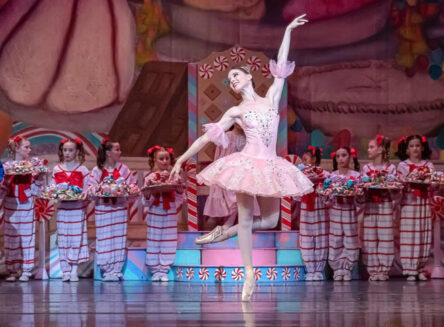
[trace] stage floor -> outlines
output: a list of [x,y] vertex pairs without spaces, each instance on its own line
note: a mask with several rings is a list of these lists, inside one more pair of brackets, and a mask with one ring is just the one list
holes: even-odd
[[252,302],[247,304],[240,302],[241,285],[229,284],[225,285],[216,284],[204,285],[177,282],[173,283],[130,282],[110,283],[96,282],[85,278],[78,283],[63,283],[57,279],[49,282],[33,281],[26,283],[12,283],[0,282],[0,326],[138,326],[308,326],[348,326],[352,327],[369,326],[399,327],[416,326],[444,326],[444,280],[434,280],[427,282],[408,282],[400,279],[384,282],[353,281],[349,282],[300,282],[288,284],[258,285]]

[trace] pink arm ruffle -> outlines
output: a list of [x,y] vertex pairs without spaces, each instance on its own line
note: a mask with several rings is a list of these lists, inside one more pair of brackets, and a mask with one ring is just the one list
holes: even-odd
[[273,76],[277,78],[286,78],[293,73],[293,72],[295,68],[295,64],[296,63],[287,61],[286,63],[280,64],[273,60],[270,60],[270,71]]
[[224,149],[228,147],[228,143],[229,143],[228,137],[222,127],[216,123],[211,123],[203,125],[203,128],[205,132],[209,138],[211,142],[218,146],[222,146]]

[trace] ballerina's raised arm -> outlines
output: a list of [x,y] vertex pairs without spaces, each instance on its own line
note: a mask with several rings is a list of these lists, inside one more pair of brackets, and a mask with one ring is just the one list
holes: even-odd
[[292,30],[297,27],[303,25],[309,21],[305,18],[307,14],[303,14],[292,21],[286,28],[280,48],[278,54],[277,58],[277,62],[273,60],[270,61],[270,70],[273,76],[275,77],[273,83],[268,90],[266,96],[272,104],[274,108],[278,108],[282,92],[283,87],[285,82],[285,78],[290,75],[293,71],[295,66],[294,62],[287,62],[289,51],[290,46],[291,34]]
[[226,129],[227,130],[235,123],[236,119],[240,115],[238,107],[234,106],[225,112],[222,118],[218,122],[214,123],[205,124],[204,126],[205,133],[196,140],[183,155],[178,158],[170,174],[170,179],[173,179],[177,176],[179,176],[180,168],[183,163],[196,154],[207,144],[211,142],[219,146],[220,145],[224,147],[228,146],[228,139],[225,133]]

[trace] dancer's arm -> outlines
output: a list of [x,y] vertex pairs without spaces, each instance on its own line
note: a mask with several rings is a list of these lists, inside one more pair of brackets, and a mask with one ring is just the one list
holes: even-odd
[[[214,134],[214,130],[212,131],[208,130],[207,132],[197,139],[183,155],[178,158],[171,172],[170,176],[170,180],[172,180],[177,176],[179,176],[180,169],[182,164],[190,158],[196,154],[207,144],[211,141],[215,142],[213,138],[210,134]],[[227,130],[234,124],[237,117],[239,117],[239,111],[238,107],[233,107],[227,110],[219,122],[215,123],[213,127],[220,130],[221,134],[222,133]]]
[[[286,77],[291,73],[294,68],[294,63],[287,63],[290,46],[291,37],[291,33],[293,29],[304,24],[309,21],[305,18],[307,14],[303,14],[292,21],[286,28],[280,48],[278,54],[277,59],[277,63],[270,62],[270,66],[272,66],[276,65],[276,68],[270,67],[274,77],[274,82],[270,87],[267,93],[266,97],[270,100],[274,107],[274,108],[278,108],[285,80]],[[275,70],[277,69],[277,75]]]

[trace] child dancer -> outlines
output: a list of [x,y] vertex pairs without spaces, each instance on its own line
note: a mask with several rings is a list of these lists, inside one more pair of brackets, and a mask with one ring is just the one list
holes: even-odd
[[[103,281],[119,281],[122,276],[122,270],[126,257],[126,247],[128,211],[128,203],[126,198],[118,198],[113,201],[109,199],[97,199],[95,209],[96,237],[96,247],[97,263],[103,273]],[[104,138],[98,149],[97,166],[91,171],[90,188],[92,188],[99,184],[106,177],[113,176],[115,180],[121,177],[125,179],[129,185],[133,182],[131,173],[127,166],[119,162],[121,153],[119,142],[112,141],[108,138]]]
[[[89,260],[89,255],[87,239],[87,221],[86,210],[88,202],[83,200],[77,201],[63,201],[59,203],[57,214],[57,228],[58,246],[61,266],[63,273],[62,281],[78,282],[78,265]],[[60,184],[64,183],[68,186],[76,186],[82,189],[87,185],[87,179],[89,175],[89,170],[81,164],[85,161],[85,154],[83,144],[80,139],[71,140],[67,139],[62,139],[59,146],[58,154],[60,163],[54,167],[52,175],[52,184]]]
[[[321,169],[321,173],[313,181],[315,191],[309,194],[302,196],[301,201],[300,226],[300,247],[302,256],[306,269],[306,280],[324,280],[323,273],[327,259],[328,253],[328,211],[322,198],[317,196],[316,189],[316,185],[320,183],[323,179],[328,177],[329,173]],[[322,149],[310,146],[306,152],[304,152],[302,159],[305,165],[316,166],[320,166]]]
[[[404,192],[401,204],[400,231],[400,247],[401,263],[403,267],[403,274],[407,276],[407,280],[428,280],[423,271],[424,267],[428,260],[432,239],[432,222],[428,192],[428,185],[412,184]],[[425,160],[430,158],[431,152],[426,137],[418,135],[412,135],[406,138],[402,137],[399,143],[397,156],[403,161],[398,164],[398,173],[401,177],[405,177],[411,173],[423,168],[427,168],[434,170],[432,162]]]
[[[4,201],[4,207],[5,223],[4,230],[5,248],[4,246],[6,267],[10,274],[6,280],[12,282],[16,280],[21,272],[20,281],[27,282],[32,274],[31,271],[35,263],[35,234],[34,205],[33,196],[38,194],[42,186],[41,175],[34,177],[31,174],[27,175],[16,175],[6,176],[4,185],[7,187],[7,194]],[[31,144],[27,139],[18,136],[9,141],[8,150],[9,156],[13,159],[5,163],[6,170],[13,167],[15,161],[30,161]]]
[[[334,280],[338,281],[343,280],[347,281],[351,280],[351,271],[359,256],[358,226],[356,214],[356,207],[353,198],[343,197],[334,197],[332,205],[329,212],[330,216],[329,233],[329,264],[334,272]],[[359,174],[360,166],[357,157],[357,150],[347,147],[341,147],[331,154],[333,161],[333,171],[330,176],[333,182],[344,182],[349,179],[359,179],[360,173]],[[350,168],[350,162],[353,158],[354,170]]]
[[[222,227],[225,230],[234,224],[237,214],[237,205],[235,192],[224,189],[216,185],[210,186],[209,194],[206,201],[204,209],[204,216],[208,216],[210,221],[218,218],[227,218]],[[226,132],[226,136],[227,144],[219,145],[216,149],[214,157],[214,162],[218,159],[226,156],[232,153],[241,151],[245,145],[246,141],[242,128],[238,125],[234,123],[232,130]]]
[[[150,269],[152,273],[152,281],[168,281],[167,273],[170,267],[174,262],[177,245],[177,221],[183,199],[183,187],[180,187],[175,191],[160,193],[151,193],[145,199],[144,204],[147,215],[147,249],[146,264]],[[147,176],[144,182],[144,186],[159,184],[167,181],[174,161],[174,156],[173,149],[158,146],[154,146],[147,151],[149,160],[149,165],[151,173]]]
[[[362,243],[363,261],[370,276],[369,280],[374,281],[378,280],[385,281],[389,279],[388,273],[392,265],[394,258],[393,217],[393,206],[391,196],[388,190],[374,189],[369,189],[366,194],[363,223],[363,236]],[[396,173],[396,167],[389,162],[389,156],[390,140],[381,135],[377,135],[375,139],[370,140],[368,150],[368,156],[371,162],[363,167],[361,175],[370,177],[384,174],[390,177],[394,177]]]

